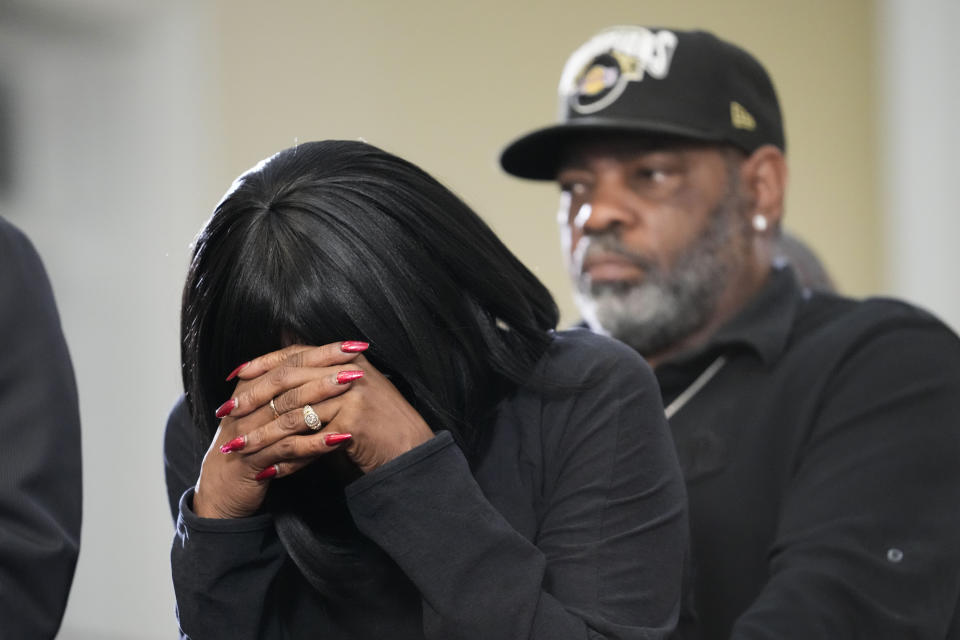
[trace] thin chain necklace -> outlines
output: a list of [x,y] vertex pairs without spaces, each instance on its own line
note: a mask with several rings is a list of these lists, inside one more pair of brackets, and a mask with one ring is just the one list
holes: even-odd
[[668,420],[670,419],[694,397],[716,374],[726,363],[726,357],[722,355],[715,360],[681,393],[665,408],[665,413]]

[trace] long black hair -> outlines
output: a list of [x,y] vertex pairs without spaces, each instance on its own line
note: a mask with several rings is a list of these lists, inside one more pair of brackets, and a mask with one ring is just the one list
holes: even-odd
[[[216,428],[213,409],[231,395],[233,383],[224,382],[224,375],[240,363],[278,348],[291,339],[308,344],[324,344],[348,339],[369,341],[368,359],[386,374],[434,430],[449,430],[470,459],[484,446],[483,434],[497,401],[533,375],[535,365],[549,345],[559,314],[551,295],[468,206],[428,174],[404,160],[363,142],[324,141],[302,144],[280,152],[239,177],[198,236],[182,299],[182,375],[193,420],[209,442]],[[342,500],[342,489],[328,477],[302,471],[272,485],[267,506],[276,512],[278,532],[302,572],[324,595],[339,599],[352,591],[344,580],[369,593],[356,579],[356,566],[376,555],[360,538],[344,508],[332,519],[328,501],[322,523],[304,506],[318,503],[291,499],[305,483],[323,483],[331,501]]]

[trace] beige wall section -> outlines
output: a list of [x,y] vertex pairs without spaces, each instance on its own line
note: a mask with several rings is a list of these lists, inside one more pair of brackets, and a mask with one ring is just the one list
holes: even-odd
[[556,192],[552,185],[523,182],[502,174],[495,161],[500,147],[516,135],[551,121],[555,113],[555,89],[565,56],[597,29],[618,23],[707,28],[749,49],[767,65],[779,90],[786,117],[791,172],[787,225],[813,243],[844,290],[859,295],[877,291],[881,285],[881,230],[875,193],[873,51],[873,4],[866,0],[810,0],[803,2],[760,0],[629,2],[527,2],[495,0],[475,3],[416,0],[354,2],[278,0],[270,4],[216,0],[221,108],[222,162],[214,169],[209,202],[211,207],[235,175],[264,156],[300,140],[336,137],[362,138],[415,161],[461,195],[493,226],[505,241],[552,289],[568,323],[576,318],[559,252],[555,220]]

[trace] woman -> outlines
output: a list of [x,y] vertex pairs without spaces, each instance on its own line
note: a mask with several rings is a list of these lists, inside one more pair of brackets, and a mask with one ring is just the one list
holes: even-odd
[[168,490],[178,527],[171,558],[181,631],[191,638],[428,638],[527,639],[604,638],[666,638],[676,621],[687,538],[684,490],[654,378],[639,356],[620,344],[584,331],[553,332],[558,315],[550,295],[468,207],[428,175],[407,162],[361,142],[327,141],[300,145],[279,153],[237,179],[198,238],[182,301],[182,354],[185,397],[170,414],[165,445]]

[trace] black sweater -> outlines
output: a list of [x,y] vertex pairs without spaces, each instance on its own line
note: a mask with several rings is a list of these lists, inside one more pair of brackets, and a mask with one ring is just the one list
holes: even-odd
[[[559,332],[539,369],[550,381],[580,390],[555,392],[516,391],[499,405],[488,448],[471,473],[463,454],[446,431],[347,486],[346,503],[358,528],[390,556],[410,580],[419,610],[378,620],[384,638],[477,639],[481,640],[593,638],[646,639],[667,637],[676,623],[689,537],[683,483],[654,378],[641,358],[621,344],[583,331]],[[199,519],[191,510],[192,490],[207,443],[201,441],[181,400],[170,416],[165,443],[167,486],[178,528],[171,553],[181,632],[192,639],[351,638],[350,623],[373,615],[361,608],[330,612],[299,572],[278,537],[270,513],[234,520]]]

